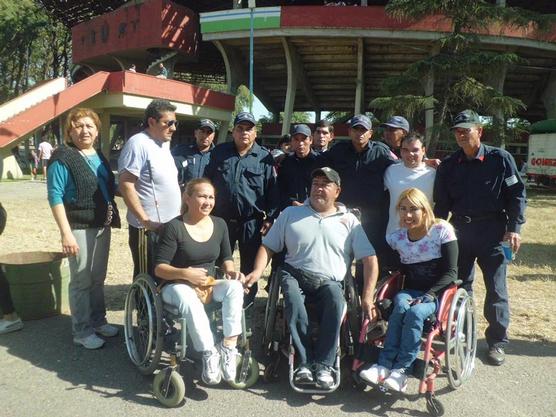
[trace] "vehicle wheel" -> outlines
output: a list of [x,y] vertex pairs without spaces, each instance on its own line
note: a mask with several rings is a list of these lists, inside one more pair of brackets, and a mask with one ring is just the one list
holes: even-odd
[[439,417],[444,415],[445,411],[443,406],[441,402],[435,397],[433,393],[427,393],[426,396],[426,402],[427,410],[431,416],[435,417]]
[[153,383],[153,392],[158,401],[165,406],[171,408],[178,406],[183,401],[185,393],[185,385],[183,379],[179,373],[173,370],[170,372],[170,378],[168,388],[166,391],[164,384],[166,372],[162,371],[155,375]]
[[477,345],[475,311],[473,300],[463,288],[458,289],[451,303],[445,335],[446,359],[445,363],[447,372],[448,381],[452,389],[456,389],[462,385],[470,376],[473,372]]
[[160,295],[152,278],[146,274],[139,274],[128,291],[125,302],[125,316],[124,323],[125,341],[129,357],[143,375],[150,375],[157,369],[163,349],[162,315],[163,309]]
[[[232,387],[238,389],[244,389],[249,388],[254,385],[257,381],[259,377],[259,364],[255,359],[251,357],[249,361],[248,373],[245,382],[241,383],[234,381],[228,381],[228,384]],[[239,375],[241,369],[242,361],[238,359],[237,371],[237,375]]]

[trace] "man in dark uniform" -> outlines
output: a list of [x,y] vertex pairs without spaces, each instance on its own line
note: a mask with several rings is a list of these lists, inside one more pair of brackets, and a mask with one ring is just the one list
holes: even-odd
[[[241,262],[240,271],[246,274],[253,270],[253,263],[258,249],[261,244],[261,236],[267,232],[278,214],[279,197],[273,158],[268,150],[258,145],[255,141],[257,134],[254,116],[247,112],[241,112],[236,116],[232,133],[233,141],[220,144],[213,149],[211,156],[211,160],[204,173],[214,184],[217,194],[213,215],[223,218],[228,225],[231,247],[238,241]],[[245,301],[246,305],[253,301],[257,291],[257,287],[252,287]]]
[[214,141],[216,129],[214,122],[209,119],[201,119],[197,127],[194,132],[195,143],[179,145],[172,149],[172,153],[178,170],[178,180],[182,190],[188,182],[193,179],[203,177],[205,169],[209,162],[211,152],[214,147],[213,141]]
[[278,181],[280,193],[280,211],[291,205],[302,205],[308,196],[311,188],[311,174],[317,166],[320,159],[315,151],[311,149],[312,141],[312,136],[310,128],[304,124],[294,125],[291,138],[291,153],[282,160],[281,168],[278,174]]
[[408,135],[410,129],[409,122],[404,117],[400,116],[393,116],[386,122],[380,125],[384,130],[383,135],[385,144],[389,147],[392,152],[399,158],[400,157],[401,143],[404,137]]
[[486,290],[484,314],[488,324],[485,334],[489,348],[488,361],[494,365],[503,365],[505,358],[505,346],[508,342],[507,330],[509,325],[509,307],[506,274],[507,262],[501,245],[501,241],[508,241],[515,254],[520,248],[520,228],[525,221],[524,214],[526,203],[525,188],[512,156],[504,150],[481,144],[481,136],[483,132],[479,116],[474,111],[466,110],[456,116],[452,128],[458,145],[461,149],[446,158],[440,165],[437,171],[434,190],[435,214],[439,217],[446,219],[451,211],[451,220],[458,234],[459,252],[458,266],[460,278],[465,289],[471,293],[474,274],[474,263],[477,262],[482,271]]
[[383,143],[370,140],[373,133],[371,120],[366,115],[356,115],[350,121],[349,135],[352,142],[340,142],[333,146],[330,150],[322,155],[328,161],[327,165],[336,170],[340,175],[342,183],[342,190],[338,200],[350,208],[357,208],[361,210],[361,224],[377,254],[379,265],[382,270],[388,267],[392,253],[385,240],[386,227],[388,220],[389,199],[387,191],[385,191],[383,178],[386,168],[396,162],[388,147]]

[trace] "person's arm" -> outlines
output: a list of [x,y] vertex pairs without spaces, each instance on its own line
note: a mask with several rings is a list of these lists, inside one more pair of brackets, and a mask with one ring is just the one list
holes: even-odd
[[258,250],[255,260],[254,265],[254,270],[246,276],[245,281],[245,286],[250,289],[261,277],[266,267],[273,256],[274,252],[265,246],[261,245]]
[[436,297],[442,290],[452,283],[457,280],[458,245],[457,240],[455,240],[441,244],[441,254],[439,278],[435,285],[432,286],[426,294]]
[[273,222],[279,214],[280,196],[278,187],[276,171],[273,162],[273,157],[269,154],[263,161],[266,162],[265,175],[265,193],[266,205],[265,209],[267,216],[267,218],[263,224],[263,228],[261,232],[263,236],[268,232]]
[[434,211],[435,217],[447,219],[452,205],[449,191],[447,183],[448,177],[448,173],[446,168],[448,163],[446,162],[438,167],[435,179],[433,193],[433,201],[435,202]]
[[504,154],[504,167],[505,165],[504,180],[502,186],[502,192],[504,200],[505,211],[508,218],[507,225],[507,229],[502,239],[509,242],[514,253],[519,251],[521,239],[520,234],[521,225],[525,222],[526,195],[525,186],[518,171],[513,157],[509,154]]
[[362,296],[362,307],[363,313],[367,315],[372,320],[376,318],[376,313],[374,303],[374,296],[378,275],[378,264],[377,257],[373,255],[362,258],[364,279],[364,286]]
[[51,207],[52,214],[56,222],[61,235],[62,251],[65,255],[70,256],[74,256],[78,254],[80,249],[74,236],[71,229],[66,213],[65,208],[63,204],[58,204]]
[[161,224],[158,222],[151,221],[143,209],[135,188],[135,184],[138,178],[128,171],[122,171],[119,176],[119,189],[126,206],[147,230],[156,231],[160,228]]

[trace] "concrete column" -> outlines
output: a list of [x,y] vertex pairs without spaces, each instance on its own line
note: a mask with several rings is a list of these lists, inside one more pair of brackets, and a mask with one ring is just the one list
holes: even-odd
[[364,42],[363,38],[357,38],[357,73],[355,95],[354,114],[361,114],[365,108],[364,103],[364,91],[365,87],[364,70]]
[[101,123],[100,142],[100,149],[103,154],[107,160],[110,160],[110,146],[111,142],[110,133],[111,129],[110,118],[110,114],[106,110],[99,114]]
[[293,53],[286,39],[282,37],[282,44],[284,48],[286,58],[287,70],[287,86],[282,129],[281,135],[289,134],[292,116],[294,108],[296,91],[297,87],[298,67],[294,63],[294,58]]
[[315,123],[318,123],[321,119],[322,121],[321,116],[321,112],[320,110],[316,110],[315,113]]
[[[493,123],[497,130],[497,134],[494,139],[494,145],[504,149],[506,145],[506,120],[504,115],[501,110],[495,109],[493,115]],[[489,85],[495,89],[498,93],[503,94],[505,80],[507,72],[507,65],[503,64],[498,68],[491,69],[489,78],[487,81]]]
[[7,146],[0,149],[0,180],[5,179],[18,179],[22,178],[23,174],[19,165],[15,157],[11,152],[12,146]]
[[[425,109],[425,146],[428,147],[431,141],[433,128],[434,124],[434,107],[431,103],[431,106]],[[432,97],[434,94],[434,72],[431,70],[426,76],[423,83],[424,93],[426,97]]]
[[552,71],[541,98],[546,110],[546,119],[556,119],[556,73]]

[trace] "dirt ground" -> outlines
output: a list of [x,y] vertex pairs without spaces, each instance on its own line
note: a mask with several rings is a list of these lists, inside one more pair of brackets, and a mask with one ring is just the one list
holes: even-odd
[[[509,269],[509,283],[512,309],[510,338],[544,342],[556,342],[556,322],[553,312],[553,301],[556,290],[556,229],[556,194],[532,190],[529,194],[529,206],[527,212],[527,223],[523,230],[522,250]],[[14,182],[0,182],[0,200],[8,212],[8,222],[5,232],[0,238],[0,254],[29,251],[60,251],[59,233],[46,201],[46,183],[38,181],[16,181]],[[127,225],[124,220],[123,228],[113,230],[111,250],[106,288],[107,309],[111,311],[123,310],[125,293],[132,277],[132,262],[127,243]],[[477,311],[481,314],[484,297],[484,288],[479,270],[476,279],[476,295]],[[117,200],[123,220],[125,219],[125,206],[122,200]],[[481,334],[485,324],[482,315],[478,314]],[[263,298],[267,295],[261,290],[258,295]],[[257,304],[262,307],[264,303]]]

